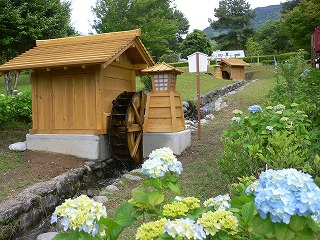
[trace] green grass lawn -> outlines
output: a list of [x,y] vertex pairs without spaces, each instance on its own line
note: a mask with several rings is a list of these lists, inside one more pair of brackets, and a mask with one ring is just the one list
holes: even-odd
[[[31,85],[29,73],[26,71],[25,71],[20,74],[18,82],[17,89],[19,92],[31,90]],[[2,75],[0,78],[0,94],[6,94],[6,87],[5,83],[4,78]]]
[[[181,94],[183,100],[191,100],[196,98],[197,96],[197,78],[196,73],[189,73],[188,67],[180,67],[178,68],[184,72],[182,74],[177,76],[176,90]],[[201,95],[216,89],[218,89],[224,86],[234,83],[236,81],[230,80],[218,79],[208,74],[209,73],[213,73],[213,66],[209,66],[208,69],[208,73],[200,73],[200,93]],[[139,90],[143,89],[143,85],[140,80],[140,76],[137,79],[137,90]]]

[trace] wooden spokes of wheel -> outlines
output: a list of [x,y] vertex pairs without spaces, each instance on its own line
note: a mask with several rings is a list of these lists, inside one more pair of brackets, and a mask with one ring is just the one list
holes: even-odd
[[143,162],[143,143],[142,139],[143,135],[144,113],[145,109],[146,95],[142,92],[122,92],[113,102],[113,106],[110,119],[110,125],[109,132],[110,142],[115,158],[122,161],[128,162],[132,161],[135,163],[139,164]]

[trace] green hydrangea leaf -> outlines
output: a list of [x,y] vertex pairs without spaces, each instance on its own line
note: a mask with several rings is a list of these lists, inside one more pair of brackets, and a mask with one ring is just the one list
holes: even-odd
[[243,220],[247,223],[250,222],[254,215],[254,204],[252,201],[247,203],[242,206],[242,216]]
[[141,188],[138,187],[132,190],[132,198],[138,202],[143,203],[148,203],[148,194]]
[[290,219],[290,223],[287,225],[291,228],[290,229],[296,232],[302,231],[305,227],[307,222],[307,219],[304,217],[300,216],[292,216]]
[[274,225],[275,229],[276,238],[279,240],[291,240],[295,239],[295,233],[284,223],[277,223]]
[[224,240],[229,240],[229,235],[224,231],[219,231],[218,234],[219,239]]
[[253,226],[253,230],[255,234],[261,235],[265,235],[274,231],[274,224],[271,220],[267,219],[262,219],[259,214],[256,214],[253,218],[252,222]]
[[69,239],[69,234],[67,233],[60,233],[56,235],[53,239],[54,240],[65,240]]
[[179,194],[180,192],[179,186],[178,185],[171,182],[168,182],[168,185],[167,185],[169,189],[175,193],[175,194]]
[[125,203],[119,208],[118,209],[115,215],[114,220],[117,224],[121,226],[128,227],[132,225],[135,220],[135,219],[132,215],[132,213],[134,209],[133,205],[129,203]]
[[305,228],[303,231],[296,233],[296,235],[294,239],[297,240],[312,240],[317,239],[313,231],[309,228]]
[[313,232],[319,233],[320,231],[320,225],[315,222],[311,217],[307,217],[307,224]]
[[153,191],[148,194],[148,201],[150,205],[155,206],[161,204],[164,200],[164,194],[161,192],[157,191]]
[[235,208],[240,208],[246,203],[250,202],[252,200],[249,197],[245,196],[236,196],[232,198],[231,201],[231,206]]
[[158,190],[161,190],[163,188],[163,184],[161,180],[162,179],[156,178],[151,178],[143,182],[144,185],[148,187],[152,187],[151,186]]

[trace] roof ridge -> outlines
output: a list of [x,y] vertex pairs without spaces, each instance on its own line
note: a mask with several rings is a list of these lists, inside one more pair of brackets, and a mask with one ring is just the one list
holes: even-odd
[[102,41],[106,39],[111,39],[122,38],[122,39],[126,37],[129,38],[133,38],[137,37],[141,35],[141,30],[139,27],[139,29],[117,32],[113,32],[98,34],[83,36],[76,36],[72,37],[60,38],[45,40],[37,40],[36,42],[36,46],[51,45],[68,44],[72,44],[81,42],[96,41]]
[[163,61],[164,62],[159,63],[155,65],[142,70],[142,72],[146,73],[157,72],[163,71],[166,72],[170,71],[171,73],[171,71],[175,72],[179,74],[183,73],[183,71],[177,68],[170,65]]

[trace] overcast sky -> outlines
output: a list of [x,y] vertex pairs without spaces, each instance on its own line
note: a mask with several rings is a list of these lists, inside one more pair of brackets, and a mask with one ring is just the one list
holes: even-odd
[[[186,17],[189,21],[190,26],[189,31],[191,33],[194,29],[198,29],[202,30],[209,26],[208,18],[213,18],[214,12],[214,8],[217,8],[219,5],[219,0],[175,0],[178,9],[183,12]],[[72,21],[76,29],[81,33],[85,35],[92,31],[90,26],[93,21],[93,15],[91,11],[91,6],[95,4],[96,0],[71,0],[72,4]],[[248,0],[252,8],[254,8],[280,4],[281,2],[285,2],[285,0],[269,0],[265,1],[259,0]]]

